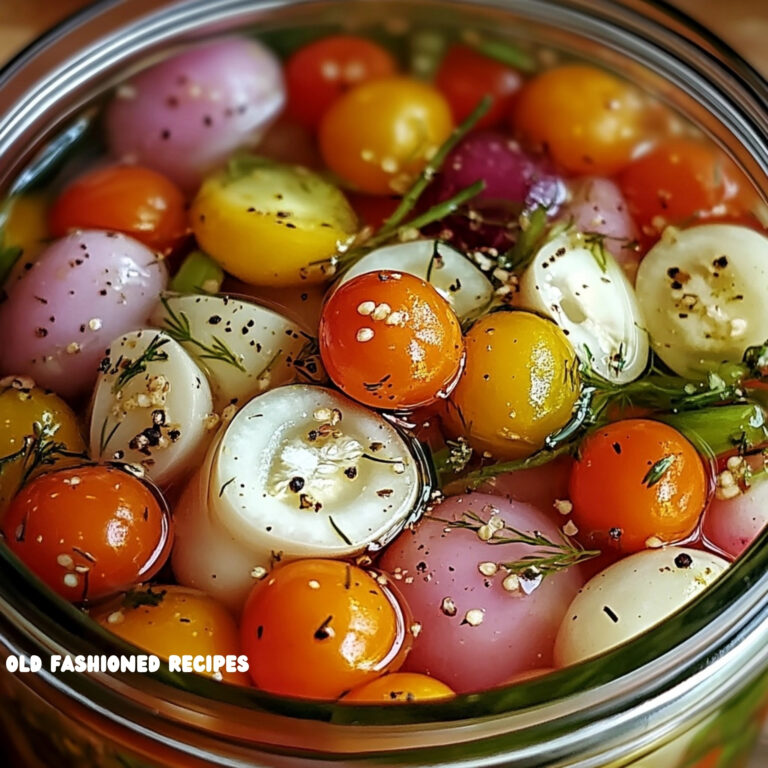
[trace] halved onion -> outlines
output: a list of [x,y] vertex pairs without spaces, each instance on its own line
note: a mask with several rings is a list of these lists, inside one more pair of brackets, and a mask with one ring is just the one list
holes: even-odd
[[140,464],[152,480],[159,485],[167,485],[190,471],[203,455],[210,433],[206,425],[213,409],[211,390],[204,374],[183,348],[165,333],[152,329],[143,329],[126,334],[112,342],[102,363],[92,402],[90,432],[90,454],[95,458]]
[[725,361],[740,361],[746,347],[763,343],[768,337],[768,302],[765,295],[765,287],[768,281],[768,237],[746,227],[723,224],[710,224],[683,230],[667,228],[659,241],[643,259],[638,270],[636,288],[655,350],[664,362],[677,373],[684,376],[700,374]]
[[460,252],[448,245],[436,240],[418,240],[379,248],[368,253],[343,274],[339,285],[360,274],[385,269],[399,271],[417,276],[431,283],[435,288],[451,305],[458,316],[462,318],[474,316],[491,303],[494,287],[477,266]]
[[205,464],[187,489],[177,511],[176,523],[178,534],[173,559],[175,576],[181,583],[202,588],[238,609],[253,582],[253,573],[263,573],[274,561],[305,557],[346,557],[382,547],[422,510],[430,490],[420,452],[390,421],[327,388],[297,384],[284,386],[254,398],[238,412],[209,451]]
[[642,374],[646,366],[649,352],[649,341],[635,293],[624,272],[607,249],[580,232],[569,230],[553,238],[540,249],[522,276],[517,304],[550,317],[563,329],[581,360],[588,362],[599,375],[612,382],[620,384],[634,380]]
[[313,340],[298,325],[277,312],[255,303],[225,296],[195,295],[169,295],[164,298],[153,314],[152,321],[179,342],[208,373],[214,395],[215,407],[220,410],[228,405],[246,403],[251,397],[300,377],[314,379],[318,374],[318,362],[304,354]]

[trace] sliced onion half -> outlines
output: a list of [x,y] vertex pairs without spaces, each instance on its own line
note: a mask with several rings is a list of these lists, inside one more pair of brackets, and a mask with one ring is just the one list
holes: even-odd
[[284,386],[254,398],[238,412],[213,445],[191,492],[188,488],[176,520],[178,533],[173,562],[177,578],[184,584],[201,587],[238,608],[253,582],[253,573],[261,573],[276,561],[304,557],[346,557],[381,548],[421,513],[431,490],[419,449],[388,420],[327,388],[298,384]]
[[230,404],[241,404],[258,394],[299,378],[314,379],[319,375],[319,364],[307,353],[313,341],[298,325],[277,312],[255,303],[226,296],[194,295],[167,295],[152,315],[152,322],[179,342],[208,373],[218,411]]
[[620,384],[634,380],[644,372],[649,354],[648,336],[634,291],[624,272],[609,252],[598,243],[590,242],[589,237],[575,231],[566,231],[546,243],[538,252],[522,277],[517,301],[519,305],[550,317],[564,330],[580,359],[588,362],[599,375],[612,382]]
[[92,400],[90,435],[90,451],[93,458],[140,464],[152,480],[159,485],[167,485],[192,471],[204,452],[210,436],[208,425],[213,408],[211,391],[204,373],[182,347],[162,331],[143,329],[126,334],[112,343],[102,364]]

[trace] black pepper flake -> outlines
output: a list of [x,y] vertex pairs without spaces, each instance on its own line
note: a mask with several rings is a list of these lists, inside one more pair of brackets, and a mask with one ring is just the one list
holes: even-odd
[[35,336],[39,338],[43,338],[47,336],[48,334],[48,330],[42,327],[39,327],[35,329]]
[[259,640],[262,638],[264,629],[263,625],[259,625],[257,628],[256,635]]
[[343,471],[346,477],[351,480],[355,479],[358,473],[357,467],[352,466],[347,468]]
[[615,541],[619,541],[623,533],[622,528],[614,527],[609,530],[609,536],[611,540]]
[[674,290],[681,290],[683,287],[682,283],[676,280],[672,280],[674,281],[671,284],[671,288]]
[[381,497],[382,498],[389,498],[393,493],[393,489],[385,488],[387,489],[381,489],[377,491],[377,496]]
[[327,639],[333,636],[333,630],[329,625],[332,620],[332,615],[329,615],[317,629],[314,633],[314,638],[317,640],[322,641]]
[[688,554],[683,552],[677,555],[674,560],[675,565],[679,568],[684,569],[690,568],[693,563],[692,557]]
[[618,623],[619,618],[613,610],[607,606],[603,606],[603,610],[614,623]]
[[612,447],[614,451],[617,455],[621,455],[622,449],[620,443],[616,442],[612,443]]
[[305,484],[305,480],[301,477],[296,476],[292,478],[289,482],[289,488],[292,492],[297,493],[303,489]]
[[170,130],[166,129],[163,129],[161,133],[161,139],[163,140],[167,140],[170,138],[171,134]]
[[713,266],[717,268],[724,268],[728,266],[728,258],[724,255],[713,261]]

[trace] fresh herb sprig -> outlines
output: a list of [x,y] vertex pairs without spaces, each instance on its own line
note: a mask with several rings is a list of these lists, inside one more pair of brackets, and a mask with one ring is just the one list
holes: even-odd
[[231,365],[241,372],[247,372],[241,360],[229,347],[223,340],[216,336],[211,337],[211,344],[206,344],[192,335],[190,320],[184,312],[174,312],[167,299],[164,297],[160,300],[167,314],[164,320],[165,332],[177,342],[191,344],[200,350],[198,357],[202,359],[215,360]]
[[594,558],[602,553],[598,550],[588,550],[560,531],[560,541],[554,541],[539,531],[525,532],[508,525],[497,516],[492,514],[485,520],[475,512],[465,511],[460,519],[448,520],[434,517],[430,518],[445,524],[449,528],[469,530],[477,534],[479,538],[491,545],[496,545],[516,543],[536,548],[535,552],[521,556],[518,560],[498,563],[506,572],[528,579],[538,579]]
[[345,271],[370,250],[412,230],[417,231],[456,212],[459,208],[478,195],[485,187],[485,183],[481,181],[476,182],[450,198],[431,207],[423,213],[408,220],[410,214],[450,153],[488,111],[493,103],[489,96],[484,96],[470,115],[457,127],[429,161],[409,190],[405,194],[396,209],[377,231],[345,251],[334,256],[331,260],[331,265],[339,272]]
[[32,426],[32,433],[24,437],[22,445],[17,451],[0,458],[0,476],[10,465],[21,461],[22,471],[19,488],[23,487],[31,478],[33,474],[43,467],[52,465],[62,458],[74,458],[87,460],[87,454],[69,450],[64,442],[56,441],[55,437],[60,425],[54,423],[52,414],[45,412],[40,421],[35,421]]
[[117,394],[134,378],[146,372],[148,363],[159,361],[168,361],[168,356],[166,351],[160,349],[168,343],[169,339],[163,339],[160,335],[156,335],[145,349],[136,359],[127,361],[126,366],[121,366],[121,360],[114,366],[120,370],[112,387],[113,394]]

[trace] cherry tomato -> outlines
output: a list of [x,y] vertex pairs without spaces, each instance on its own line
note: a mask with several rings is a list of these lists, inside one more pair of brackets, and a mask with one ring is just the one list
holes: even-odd
[[493,100],[490,108],[477,124],[477,127],[497,127],[509,110],[513,97],[519,90],[522,84],[522,78],[519,72],[495,60],[476,51],[469,46],[457,44],[450,47],[442,61],[435,78],[435,85],[443,94],[449,103],[455,122],[461,123],[474,109],[483,95],[490,95]]
[[267,578],[255,585],[244,607],[241,625],[242,646],[249,659],[251,676],[258,688],[274,693],[298,697],[336,699],[346,691],[399,667],[402,663],[410,638],[406,633],[402,611],[392,596],[370,575],[358,567],[334,560],[309,559],[292,562],[275,568]]
[[373,704],[378,703],[408,703],[420,701],[451,698],[455,695],[451,688],[434,678],[423,674],[416,673],[394,672],[358,686],[341,697],[341,701]]
[[619,178],[619,183],[631,213],[646,239],[656,239],[667,224],[687,225],[693,220],[745,215],[752,201],[753,193],[735,165],[716,147],[694,139],[676,138],[664,141],[649,152],[636,159],[624,169]]
[[579,174],[610,175],[618,171],[630,161],[632,151],[643,138],[644,128],[643,117],[645,108],[636,91],[626,83],[607,73],[588,65],[566,65],[549,70],[537,76],[523,87],[514,105],[512,119],[513,127],[520,131],[526,140],[547,150],[555,161],[568,171]]
[[319,335],[321,358],[330,377],[347,395],[370,407],[393,409],[413,408],[429,404],[448,392],[455,383],[462,364],[464,348],[459,321],[450,306],[430,284],[413,275],[390,271],[363,273],[341,285],[328,299],[321,316]]
[[116,467],[92,465],[54,471],[32,480],[13,500],[7,511],[2,527],[8,545],[33,572],[58,594],[72,601],[101,598],[151,578],[163,565],[170,550],[172,536],[169,517],[150,489],[138,478]]
[[395,61],[391,54],[381,46],[367,39],[351,35],[338,35],[324,38],[300,48],[288,60],[285,66],[285,74],[288,91],[287,113],[312,129],[316,129],[324,114],[337,98],[352,87],[373,79],[394,75],[397,69]]
[[[213,656],[240,655],[240,638],[235,619],[221,604],[201,591],[176,585],[156,586],[128,592],[119,604],[104,607],[93,617],[99,623],[124,640],[166,660],[172,655]],[[200,673],[227,682],[245,685],[251,684],[247,673],[221,668],[219,676],[212,671]]]
[[434,87],[409,77],[388,77],[360,85],[341,96],[327,111],[320,125],[319,137],[321,152],[327,166],[351,187],[370,194],[382,195],[405,192],[438,148],[450,135],[453,125],[450,109],[445,99]]
[[570,417],[579,392],[576,355],[560,327],[530,312],[515,311],[493,313],[478,320],[466,335],[467,356],[464,370],[448,402],[445,413],[446,426],[456,435],[463,435],[478,452],[487,452],[498,459],[513,459],[530,455],[543,446],[546,437],[566,424]]
[[585,439],[580,448],[580,456],[572,470],[570,484],[570,499],[573,505],[573,522],[579,530],[579,538],[590,545],[612,546],[625,553],[632,553],[650,546],[683,541],[694,531],[708,498],[708,484],[703,462],[693,445],[675,429],[662,423],[645,419],[632,419],[612,423],[599,429]]
[[[30,466],[30,459],[25,459],[23,450],[26,441],[38,439],[37,448],[58,444],[61,449],[49,453],[50,462],[39,466],[29,474],[30,479],[50,468],[53,463],[62,466],[83,460],[69,457],[62,452],[81,453],[86,450],[75,414],[64,401],[55,394],[31,385],[31,381],[22,377],[9,377],[0,381],[0,459],[5,459],[0,470],[0,516],[13,496],[19,489]],[[19,455],[15,460],[7,460],[11,455]]]
[[155,250],[165,252],[171,250],[188,230],[183,193],[168,179],[155,171],[140,166],[116,165],[92,170],[69,184],[54,203],[49,214],[49,228],[55,237],[63,236],[74,230],[81,229],[115,230],[131,236]]

